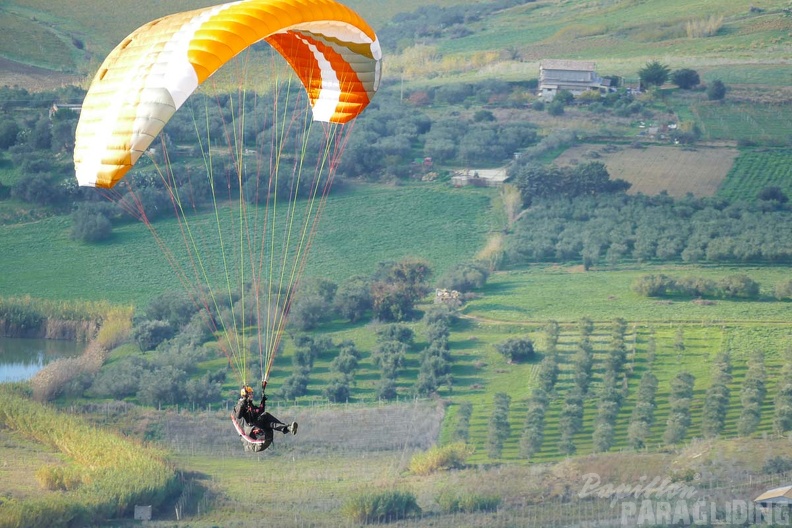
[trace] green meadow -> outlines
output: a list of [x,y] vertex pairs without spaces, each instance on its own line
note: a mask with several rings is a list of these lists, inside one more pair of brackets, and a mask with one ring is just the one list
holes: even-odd
[[753,194],[766,187],[774,186],[779,188],[788,195],[792,190],[792,152],[788,149],[758,149],[742,152],[737,158],[734,165],[718,190],[718,195],[728,199],[736,200],[750,198]]
[[[490,203],[492,191],[471,189],[455,189],[439,184],[394,187],[371,185],[351,186],[329,197],[310,255],[305,277],[320,277],[338,282],[357,274],[372,274],[378,262],[416,256],[426,259],[437,275],[461,260],[473,259],[496,222]],[[0,226],[0,251],[3,255],[4,272],[0,276],[0,291],[5,296],[27,295],[51,299],[108,300],[112,302],[143,304],[161,292],[183,289],[173,268],[158,245],[157,239],[182,262],[188,260],[184,239],[175,218],[154,222],[155,238],[142,222],[134,221],[114,228],[113,239],[94,246],[70,240],[71,217],[50,217],[30,223]],[[222,254],[217,247],[205,250],[217,259]],[[219,272],[211,279],[216,282],[222,278]],[[209,212],[202,219],[211,225]],[[203,221],[199,216],[191,220],[196,223]],[[215,270],[223,266],[215,262]]]

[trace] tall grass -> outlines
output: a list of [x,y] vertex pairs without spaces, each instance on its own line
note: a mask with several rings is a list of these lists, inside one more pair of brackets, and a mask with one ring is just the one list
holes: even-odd
[[697,38],[710,37],[717,34],[723,25],[724,15],[712,15],[705,19],[692,20],[687,22],[685,26],[686,35],[690,38]]
[[413,456],[410,462],[409,469],[411,473],[418,475],[427,475],[441,470],[458,469],[464,467],[467,459],[473,452],[473,448],[462,442],[457,442],[443,446],[434,447],[423,453],[419,453]]
[[415,496],[409,492],[398,490],[388,490],[379,492],[368,492],[355,496],[348,500],[343,509],[346,517],[356,522],[363,523],[376,523],[389,522],[403,519],[421,512]]
[[94,525],[106,519],[129,515],[136,504],[151,504],[156,508],[178,490],[178,480],[174,471],[163,459],[163,454],[154,449],[101,430],[78,418],[35,403],[6,387],[0,387],[0,425],[14,430],[25,436],[55,448],[70,460],[69,469],[40,468],[36,474],[44,486],[51,489],[65,489],[63,493],[39,499],[6,502],[0,510],[0,526],[48,527]]
[[[0,297],[0,335],[11,337],[38,337],[52,339],[65,339],[81,341],[87,341],[93,338],[102,327],[110,326],[103,333],[103,339],[109,342],[118,340],[123,331],[124,321],[131,321],[132,306],[115,306],[106,301],[73,301],[40,299],[26,295],[17,297]],[[111,334],[117,335],[111,339]]]

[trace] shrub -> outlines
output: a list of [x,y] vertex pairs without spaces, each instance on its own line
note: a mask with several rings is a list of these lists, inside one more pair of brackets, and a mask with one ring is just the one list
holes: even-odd
[[766,474],[773,474],[784,473],[792,470],[792,459],[781,456],[776,456],[769,459],[762,468],[762,472]]
[[553,101],[546,106],[547,111],[550,115],[555,116],[559,116],[564,114],[564,104],[559,101]]
[[349,401],[350,395],[350,384],[349,377],[341,373],[336,373],[323,389],[323,393],[328,400],[334,403],[341,403]]
[[135,326],[132,333],[132,337],[142,351],[152,350],[166,340],[169,339],[175,335],[175,331],[171,325],[164,321],[150,321],[146,320]]
[[511,362],[519,362],[534,359],[535,353],[533,343],[529,338],[526,337],[522,338],[510,338],[503,342],[495,345],[497,351],[505,357]]
[[491,458],[500,458],[504,443],[508,438],[510,434],[509,411],[511,397],[504,393],[496,393],[494,397],[493,411],[490,417],[488,428],[488,437],[487,441],[488,455]]
[[787,279],[776,284],[774,288],[774,295],[776,299],[781,300],[792,300],[792,279]]
[[452,493],[443,493],[438,497],[437,501],[441,509],[445,513],[457,513],[459,512],[468,513],[490,511],[496,511],[501,502],[501,498],[493,495],[481,495],[469,493],[460,495]]
[[460,407],[457,413],[457,421],[454,433],[454,439],[465,442],[468,441],[470,420],[472,413],[472,403],[465,401],[460,404]]
[[706,91],[709,100],[724,100],[726,93],[726,86],[722,81],[718,80],[714,80],[708,87]]
[[414,515],[420,514],[421,510],[414,495],[409,492],[393,490],[389,491],[365,493],[349,499],[343,508],[344,515],[354,522],[363,523],[379,523],[399,520]]
[[672,71],[671,78],[672,82],[682,89],[690,89],[700,84],[700,78],[698,73],[694,70],[687,68]]
[[72,219],[73,223],[70,236],[74,240],[80,241],[88,243],[93,243],[109,239],[112,234],[112,225],[110,220],[103,210],[89,203],[89,204],[80,205],[72,215]]
[[417,475],[428,475],[439,471],[464,468],[466,460],[473,452],[473,448],[462,442],[456,442],[442,447],[434,447],[425,452],[414,455],[411,460],[409,466],[410,472]]
[[744,274],[737,274],[725,277],[718,282],[718,286],[724,297],[729,298],[746,298],[753,299],[759,297],[760,284]]
[[461,292],[466,292],[483,287],[486,282],[489,273],[486,267],[482,263],[472,262],[465,262],[457,265],[448,270],[443,276],[438,279],[437,286],[443,288],[454,290]]

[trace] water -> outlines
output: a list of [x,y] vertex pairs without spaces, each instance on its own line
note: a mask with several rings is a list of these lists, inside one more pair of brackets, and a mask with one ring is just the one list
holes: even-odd
[[71,341],[55,340],[6,338],[0,337],[0,382],[24,381],[31,378],[48,363],[63,357],[73,357],[81,354],[85,344]]

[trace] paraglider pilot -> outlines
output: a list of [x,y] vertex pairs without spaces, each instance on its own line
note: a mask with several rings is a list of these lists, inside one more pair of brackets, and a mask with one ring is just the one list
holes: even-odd
[[[249,386],[243,386],[240,392],[240,397],[234,409],[235,416],[242,426],[246,434],[254,439],[267,439],[271,441],[273,430],[281,432],[285,434],[290,433],[294,435],[297,431],[298,425],[295,421],[288,425],[282,422],[265,410],[265,406],[267,398],[264,391],[266,387],[266,381],[262,381],[262,396],[259,405],[254,405],[253,400],[253,389]],[[262,448],[262,450],[269,446],[269,441]]]

